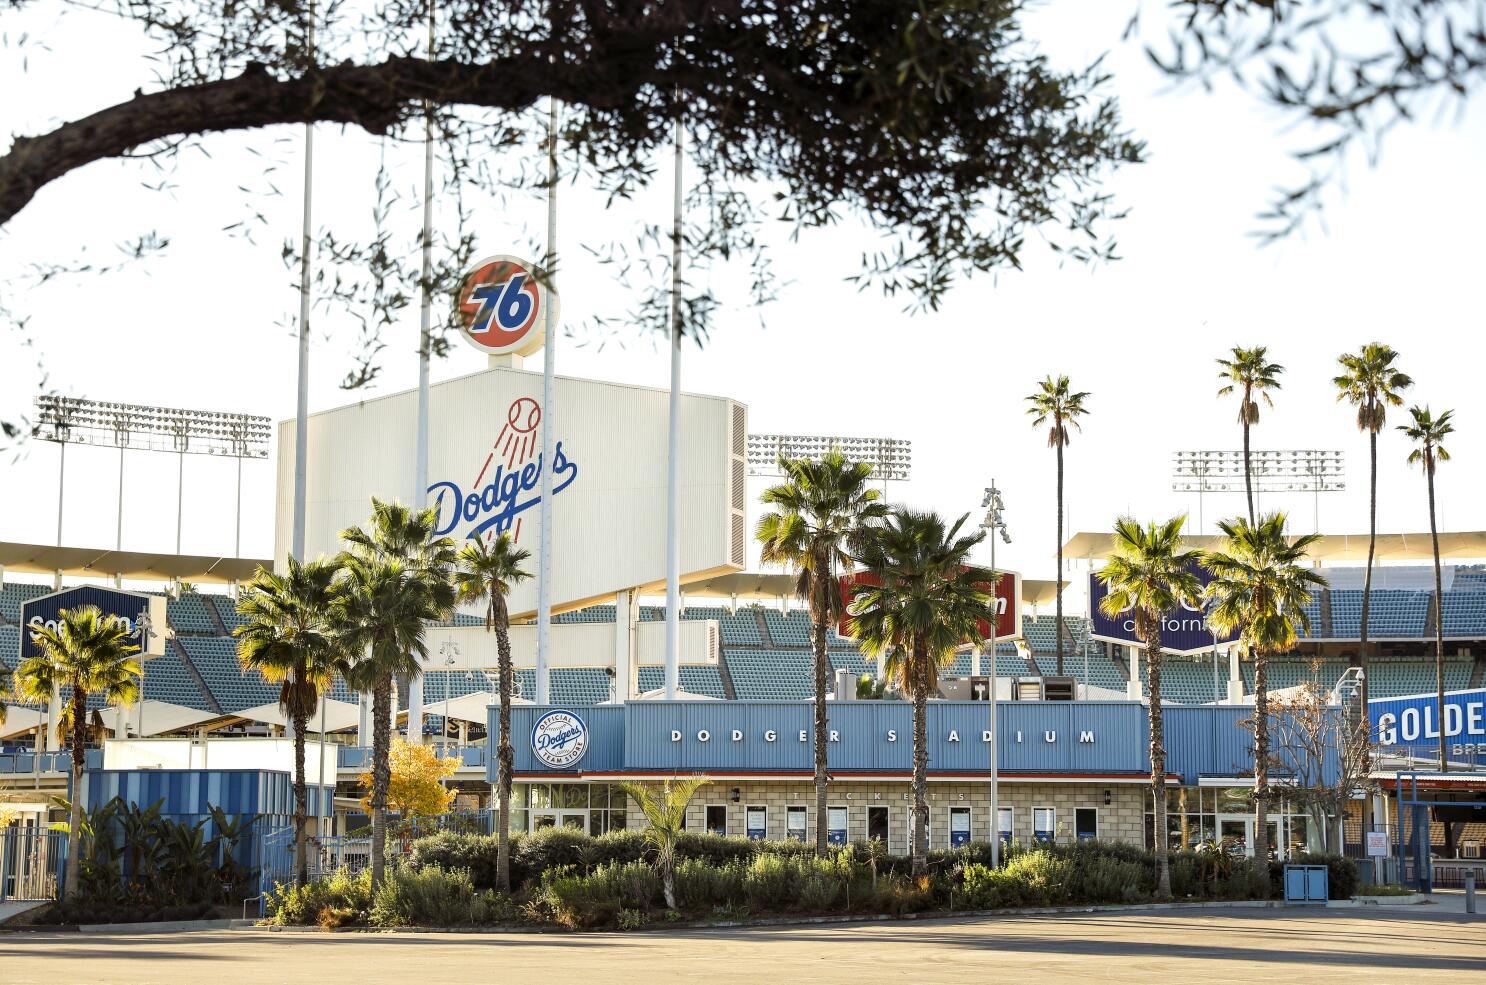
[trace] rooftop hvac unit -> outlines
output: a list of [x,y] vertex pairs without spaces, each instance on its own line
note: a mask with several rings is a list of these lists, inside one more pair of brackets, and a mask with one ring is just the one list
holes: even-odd
[[1076,696],[1076,679],[1068,676],[1051,676],[1043,678],[1043,699],[1050,701],[1074,701]]
[[1016,679],[1015,683],[1014,700],[1023,701],[1034,701],[1043,699],[1043,678],[1038,678],[1025,677]]

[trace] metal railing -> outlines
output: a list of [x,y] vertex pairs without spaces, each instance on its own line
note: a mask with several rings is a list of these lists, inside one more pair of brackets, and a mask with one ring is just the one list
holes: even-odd
[[56,899],[65,874],[67,832],[29,826],[12,826],[0,831],[0,901],[47,901]]

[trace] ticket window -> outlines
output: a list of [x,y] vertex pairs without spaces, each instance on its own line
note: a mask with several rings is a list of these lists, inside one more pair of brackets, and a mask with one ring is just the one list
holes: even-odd
[[725,805],[707,805],[705,816],[705,829],[708,834],[723,836],[727,834],[727,826],[726,821],[727,809]]
[[845,806],[832,806],[827,808],[828,812],[827,839],[829,844],[840,846],[847,844],[848,811]]
[[956,806],[949,809],[949,841],[950,847],[958,847],[970,844],[971,809],[967,806]]
[[998,807],[998,835],[1001,840],[1003,848],[1008,847],[1014,842],[1014,809],[1010,807]]
[[1077,808],[1075,812],[1075,831],[1076,839],[1080,841],[1094,840],[1099,837],[1098,814],[1098,808]]
[[879,841],[885,844],[888,840],[888,806],[868,806],[867,811],[867,837],[869,841]]
[[748,806],[745,810],[745,834],[751,840],[764,840],[767,835],[767,808],[763,806]]
[[1033,822],[1033,829],[1032,834],[1034,842],[1046,844],[1053,843],[1055,836],[1056,812],[1054,808],[1048,807],[1034,807],[1032,812]]
[[807,808],[803,806],[791,806],[787,808],[786,829],[786,837],[792,840],[807,841]]

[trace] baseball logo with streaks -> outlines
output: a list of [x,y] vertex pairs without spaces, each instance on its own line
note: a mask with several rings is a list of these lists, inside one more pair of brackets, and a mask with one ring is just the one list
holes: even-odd
[[[541,503],[541,480],[543,465],[539,432],[542,414],[538,401],[528,397],[520,397],[509,406],[504,424],[466,494],[457,482],[447,480],[432,484],[427,491],[439,509],[439,536],[450,535],[462,523],[470,525],[465,534],[468,539],[511,531],[513,541],[520,538],[523,512]],[[561,441],[556,441],[553,462],[553,494],[561,493],[578,477],[578,464],[568,459]]]

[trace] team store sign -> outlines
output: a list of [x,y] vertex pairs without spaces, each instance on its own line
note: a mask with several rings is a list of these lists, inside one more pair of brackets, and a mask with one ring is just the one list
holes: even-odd
[[[758,734],[764,743],[780,742],[782,732],[774,729],[767,729]],[[704,744],[714,741],[714,734],[704,727],[694,734],[695,741]],[[1077,741],[1081,744],[1095,744],[1095,730],[1079,730]],[[731,729],[727,735],[727,742],[741,744],[746,741],[745,733],[739,729]],[[1046,744],[1058,744],[1058,730],[1043,730],[1039,739]],[[885,729],[881,738],[888,743],[899,742],[899,731],[895,729]],[[1012,742],[1019,744],[1037,741],[1037,736],[1029,740],[1021,729],[1012,733]],[[949,729],[945,735],[945,742],[956,743],[963,741],[958,729]],[[669,740],[673,743],[682,743],[686,738],[681,730],[671,729]],[[811,730],[799,729],[797,742],[808,744],[811,740]],[[828,730],[828,743],[838,743],[843,741],[839,730]],[[981,730],[980,741],[987,744],[991,742],[991,730]]]

